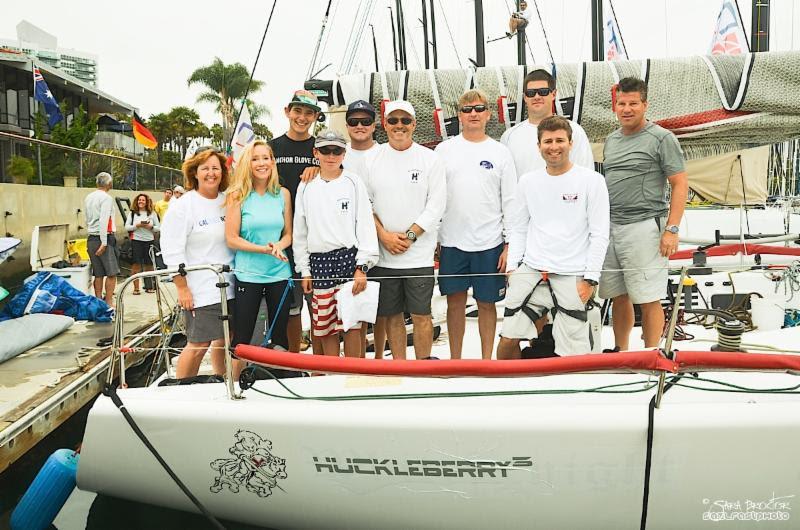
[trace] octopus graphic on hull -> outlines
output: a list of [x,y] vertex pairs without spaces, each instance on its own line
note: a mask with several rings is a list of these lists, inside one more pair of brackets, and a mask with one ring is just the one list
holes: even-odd
[[241,487],[261,497],[267,497],[271,495],[274,487],[286,492],[278,484],[278,479],[287,479],[285,459],[272,455],[272,442],[250,431],[240,430],[234,435],[235,443],[228,451],[233,457],[217,459],[210,463],[210,467],[218,473],[209,489],[213,493],[220,493],[226,486],[231,493],[238,493]]

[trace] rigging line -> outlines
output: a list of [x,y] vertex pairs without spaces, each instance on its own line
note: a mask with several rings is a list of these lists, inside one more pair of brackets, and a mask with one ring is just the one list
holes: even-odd
[[319,35],[309,66],[305,79],[309,79],[315,70],[322,41],[329,18],[330,11],[332,0],[328,0],[328,2],[321,26]]
[[444,19],[454,52],[455,52],[457,60],[459,67],[463,69],[463,65],[461,61],[455,41],[450,27],[448,18],[445,11],[441,0],[438,0],[440,11]]
[[554,59],[549,41],[546,30],[544,26],[543,22],[538,5],[538,0],[533,0],[533,1],[542,30],[543,34],[551,60],[551,64],[554,64]]
[[615,26],[619,35],[623,50],[625,54],[626,59],[629,59],[629,57],[623,36],[622,34],[620,25],[617,18],[613,4],[613,0],[608,0]]
[[[235,134],[235,129],[238,125],[240,116],[244,108],[258,62],[273,15],[278,0],[273,0],[273,3],[261,41],[250,75],[244,95],[242,98],[241,105],[235,121],[234,132]],[[230,142],[227,148],[231,147]],[[232,144],[232,136],[230,141]]]
[[319,57],[320,59],[325,56],[330,38],[334,28],[334,23],[337,17],[338,9],[341,4],[340,0],[334,0],[333,8],[333,12],[330,18],[330,26],[325,34],[324,41],[320,53]]
[[351,49],[344,69],[345,73],[350,73],[361,46],[362,40],[365,33],[368,23],[371,19],[374,6],[376,0],[369,0],[358,21],[358,28],[355,32],[356,34],[355,41]]
[[[415,42],[415,40],[412,35],[411,42],[412,50],[415,59],[417,63],[418,68],[423,68],[423,65],[420,59]],[[403,21],[404,31],[406,31],[410,28],[405,17],[403,17]]]
[[[345,66],[349,52],[350,46],[355,33],[355,31],[350,31],[344,49],[344,50],[339,66],[338,71],[339,73],[344,72]],[[357,21],[359,17],[362,10],[362,2],[359,2],[356,13],[353,20]]]

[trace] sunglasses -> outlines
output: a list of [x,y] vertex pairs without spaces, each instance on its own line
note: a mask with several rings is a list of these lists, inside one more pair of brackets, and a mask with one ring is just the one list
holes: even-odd
[[555,90],[548,88],[531,88],[525,90],[525,96],[529,97],[533,97],[537,95],[544,97],[550,95]]
[[323,146],[317,148],[317,149],[321,155],[337,155],[335,156],[341,155],[345,152],[344,148],[336,146]]
[[479,105],[462,106],[459,110],[463,113],[468,114],[472,112],[482,113],[487,110],[487,106],[483,104],[477,104]]
[[365,126],[371,126],[374,122],[374,118],[365,117],[363,118],[347,118],[346,122],[348,126],[353,127],[360,126],[358,125]]
[[400,122],[404,125],[409,125],[413,123],[413,118],[407,117],[397,118],[399,117],[390,117],[386,119],[387,123],[391,125],[395,125],[399,122]]

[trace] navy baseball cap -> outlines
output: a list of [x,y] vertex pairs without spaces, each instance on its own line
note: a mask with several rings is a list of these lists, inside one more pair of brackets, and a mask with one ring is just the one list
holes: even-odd
[[350,104],[347,109],[346,114],[347,118],[350,114],[358,111],[365,112],[371,115],[373,119],[376,117],[376,112],[373,106],[368,102],[364,100],[357,100]]

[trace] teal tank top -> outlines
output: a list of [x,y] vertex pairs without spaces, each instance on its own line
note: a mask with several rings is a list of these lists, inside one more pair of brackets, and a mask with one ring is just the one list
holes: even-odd
[[[282,193],[274,195],[267,192],[262,196],[253,191],[248,196],[241,205],[241,222],[240,233],[241,237],[252,243],[263,246],[271,242],[279,242],[284,225],[284,199]],[[234,257],[235,277],[241,281],[255,283],[273,283],[291,278],[291,269],[288,262],[284,262],[269,254],[248,252],[237,250]]]

